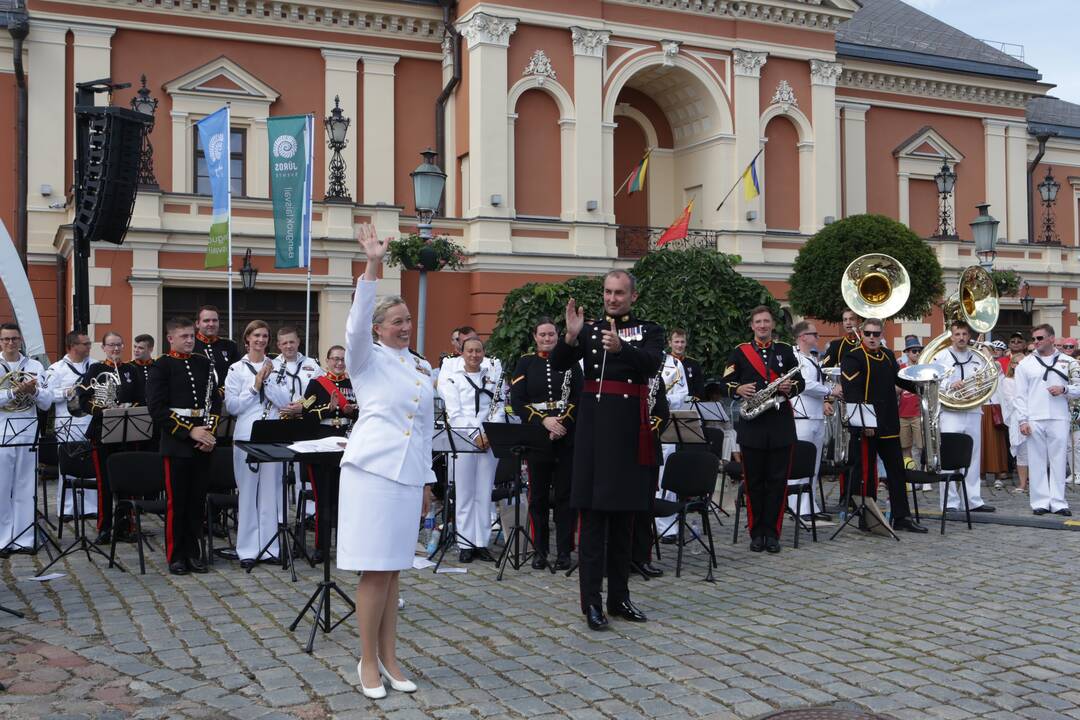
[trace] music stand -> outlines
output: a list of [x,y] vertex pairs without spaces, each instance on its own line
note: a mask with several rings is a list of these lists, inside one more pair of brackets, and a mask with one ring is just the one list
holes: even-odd
[[[521,472],[525,460],[544,462],[555,460],[549,433],[542,425],[523,424],[489,423],[484,424],[484,432],[488,439],[493,453],[498,459],[509,458],[517,461],[517,471],[511,488],[514,505],[514,525],[497,562],[499,572],[496,579],[501,581],[508,560],[516,571],[537,552],[527,548],[534,544],[521,524],[520,511]],[[522,539],[526,545],[523,551],[521,543]],[[551,573],[555,573],[554,568],[549,566]]]
[[[447,426],[435,430],[432,443],[432,452],[440,452],[449,455],[451,461],[447,476],[447,490],[443,508],[443,529],[437,548],[428,556],[429,560],[439,555],[432,572],[437,573],[448,549],[455,544],[464,544],[476,550],[472,543],[457,532],[456,519],[456,461],[459,454],[466,453],[482,453],[487,451],[478,449],[469,434],[474,431],[470,428],[457,429]],[[453,532],[449,531],[452,526]]]
[[664,444],[675,444],[680,446],[691,445],[704,445],[708,443],[704,435],[702,418],[696,410],[672,410],[665,426],[660,435],[660,442]]
[[[28,447],[36,449],[38,442],[38,433],[39,425],[37,417],[11,418],[5,419],[0,437],[0,447]],[[51,561],[53,557],[50,544],[60,553],[61,549],[58,543],[41,524],[42,519],[38,511],[38,481],[35,461],[35,476],[33,482],[34,495],[33,499],[34,517],[30,524],[13,534],[11,542],[2,549],[7,550],[21,537],[33,528],[33,550],[35,554],[43,544]]]
[[[732,431],[730,416],[721,402],[696,400],[692,403],[700,418],[703,435],[705,427],[722,430],[726,439]],[[722,504],[710,496],[708,500],[709,508],[717,522],[718,526],[722,526],[721,514],[729,516],[728,512],[722,508]],[[723,448],[717,449],[722,467],[727,458],[723,458]],[[723,499],[724,482],[725,477],[720,480],[720,501]]]
[[125,445],[130,442],[139,442],[151,440],[153,435],[153,421],[147,407],[143,406],[122,408],[109,408],[102,411],[101,420],[101,437],[100,444],[118,444]]
[[[875,498],[867,498],[865,483],[858,496],[858,504],[853,512],[848,515],[829,539],[834,540],[857,516],[865,520],[868,516],[873,519],[874,525],[867,524],[865,529],[880,534],[887,534],[897,541],[901,540],[885,520],[878,506]],[[859,443],[867,442],[865,430],[877,430],[877,416],[872,404],[866,403],[848,403],[845,409],[847,426],[852,434],[860,433]],[[846,510],[854,499],[854,482],[849,474],[841,507]],[[863,467],[864,482],[870,471],[868,467]],[[877,457],[868,457],[866,463],[877,463]],[[878,528],[884,529],[887,533],[879,533]],[[853,462],[848,466],[854,468]]]

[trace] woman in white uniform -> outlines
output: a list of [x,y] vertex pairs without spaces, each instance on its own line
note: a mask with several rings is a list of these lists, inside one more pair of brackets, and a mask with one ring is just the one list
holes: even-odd
[[[236,549],[242,569],[249,570],[256,562],[260,551],[270,543],[264,556],[273,560],[278,558],[277,527],[281,506],[282,465],[278,463],[248,464],[246,451],[233,447],[234,474],[238,491],[238,523]],[[283,385],[266,381],[273,369],[273,362],[265,356],[270,335],[269,327],[263,320],[254,320],[248,324],[244,332],[244,343],[248,353],[230,367],[225,382],[225,407],[236,419],[234,434],[235,440],[250,440],[253,423],[259,420],[275,420],[279,418],[279,409],[289,403],[289,396]]]
[[495,561],[487,549],[492,527],[491,512],[492,496],[497,464],[483,430],[483,422],[498,422],[505,419],[502,394],[500,388],[502,380],[490,366],[484,367],[484,343],[478,338],[470,338],[464,342],[462,352],[463,366],[440,378],[440,394],[444,401],[450,427],[470,436],[480,452],[460,453],[453,465],[455,496],[455,512],[456,532],[466,544],[459,552],[459,561],[465,564],[475,559]]
[[436,481],[431,466],[431,449],[434,430],[434,394],[430,364],[409,350],[413,320],[401,297],[387,297],[376,303],[376,283],[387,245],[370,225],[361,225],[356,235],[368,260],[363,276],[359,279],[346,327],[346,366],[357,395],[358,415],[341,463],[337,559],[338,569],[363,572],[357,588],[356,607],[362,653],[357,667],[363,694],[374,699],[387,695],[379,675],[386,678],[393,689],[413,693],[417,686],[405,678],[395,654],[399,571],[411,567],[423,508],[424,485]]

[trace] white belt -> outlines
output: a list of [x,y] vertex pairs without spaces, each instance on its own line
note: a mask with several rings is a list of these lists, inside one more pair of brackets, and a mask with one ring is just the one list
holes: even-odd
[[169,408],[170,412],[180,417],[197,418],[205,417],[207,413],[204,409],[180,408]]
[[338,427],[347,427],[352,424],[352,420],[345,418],[331,418],[329,419],[324,419],[320,421],[320,425]]
[[556,402],[532,403],[528,406],[538,411],[557,410],[564,410],[567,404],[562,401]]

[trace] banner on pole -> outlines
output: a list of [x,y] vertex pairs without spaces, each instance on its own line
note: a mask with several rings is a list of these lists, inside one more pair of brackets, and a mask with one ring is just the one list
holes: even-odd
[[268,126],[271,192],[275,233],[275,268],[292,268],[307,267],[310,254],[311,189],[312,167],[312,116],[307,115],[268,117]]
[[212,200],[212,216],[204,268],[222,268],[228,265],[231,206],[230,139],[230,108],[226,106],[196,123],[209,177]]

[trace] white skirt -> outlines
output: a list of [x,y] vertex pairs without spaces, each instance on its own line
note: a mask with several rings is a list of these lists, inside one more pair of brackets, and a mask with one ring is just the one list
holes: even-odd
[[405,485],[365,471],[351,465],[341,467],[336,567],[342,570],[365,571],[396,571],[411,568],[417,542],[422,506],[423,486]]

